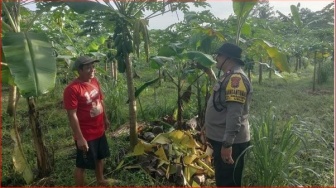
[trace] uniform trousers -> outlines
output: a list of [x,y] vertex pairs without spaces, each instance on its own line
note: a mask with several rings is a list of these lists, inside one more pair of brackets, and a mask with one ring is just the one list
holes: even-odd
[[222,142],[215,141],[208,138],[209,143],[210,143],[213,148],[214,165],[215,169],[215,176],[216,186],[221,187],[239,187],[241,186],[243,167],[244,169],[244,158],[245,154],[244,150],[250,145],[250,142],[241,143],[235,144],[232,145],[232,157],[234,161],[234,164],[230,164],[224,163],[224,162],[221,157],[221,154]]

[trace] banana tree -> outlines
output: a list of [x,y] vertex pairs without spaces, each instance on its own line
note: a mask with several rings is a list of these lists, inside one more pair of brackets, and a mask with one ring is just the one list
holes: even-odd
[[240,37],[242,29],[249,15],[253,8],[258,2],[258,0],[247,1],[233,0],[233,10],[235,14],[237,17],[237,25],[236,40],[236,44],[239,45]]
[[[213,78],[215,74],[209,73],[209,71],[211,66],[216,63],[211,56],[198,51],[185,51],[185,50],[180,43],[174,43],[167,46],[163,47],[159,49],[158,56],[151,57],[151,64],[152,68],[157,69],[163,69],[164,73],[168,76],[170,81],[176,86],[177,90],[177,108],[176,112],[177,128],[182,130],[183,119],[182,115],[184,102],[186,104],[190,100],[192,87],[197,81],[204,73],[207,73],[209,77]],[[199,70],[203,72],[202,74],[198,74]]]
[[[20,95],[26,99],[28,107],[29,123],[32,133],[32,137],[37,158],[37,167],[39,171],[38,176],[41,177],[45,177],[51,172],[52,168],[51,161],[48,154],[48,151],[43,142],[43,136],[35,103],[38,96],[48,93],[55,86],[56,68],[56,61],[52,54],[52,48],[46,36],[42,33],[22,32],[20,27],[21,19],[21,13],[22,5],[20,0],[15,2],[2,2],[2,4],[6,19],[2,19],[2,24],[5,28],[2,38],[2,50],[4,62],[8,65],[10,76],[13,80],[13,86],[18,88]],[[14,152],[13,161],[15,166],[23,175],[27,183],[31,182],[33,177],[31,171],[27,170],[29,168],[25,161],[24,155],[21,148],[21,144],[17,127],[16,114],[16,105],[14,102],[14,113],[12,137],[16,143],[15,147],[20,149],[15,149]],[[28,30],[30,27],[29,23],[26,29]]]
[[[249,42],[250,48],[257,48],[261,47],[268,55],[271,59],[276,68],[282,72],[283,71],[290,72],[290,70],[287,61],[286,56],[275,47],[268,42],[262,39],[258,38],[259,39],[254,39],[248,40]],[[249,1],[247,2],[243,1],[239,1],[233,0],[233,10],[237,17],[237,33],[236,44],[239,45],[239,41],[241,41],[242,40],[240,36],[241,35],[242,29],[249,15],[253,8],[258,2],[259,1]],[[256,61],[260,64],[259,75],[261,76],[262,74],[262,66],[266,66],[270,69],[272,69],[268,64]],[[273,69],[275,73],[276,75],[281,77],[281,76],[277,70]],[[250,30],[251,28],[249,27],[245,27],[246,30]],[[262,78],[260,76],[259,81],[260,83]],[[251,33],[248,31],[244,31],[247,33]]]

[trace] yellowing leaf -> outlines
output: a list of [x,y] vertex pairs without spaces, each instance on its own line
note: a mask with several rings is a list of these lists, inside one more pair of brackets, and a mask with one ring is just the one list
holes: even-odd
[[175,144],[180,144],[185,147],[190,148],[196,147],[200,147],[193,138],[191,134],[188,132],[179,130],[175,130],[169,133],[169,137],[173,142]]
[[185,133],[183,131],[179,130],[175,130],[169,133],[169,138],[174,142],[172,143],[176,144],[180,143],[183,138],[185,135]]
[[14,145],[13,154],[12,158],[14,166],[16,171],[20,173],[23,173],[23,177],[26,182],[27,183],[31,183],[33,180],[33,173],[28,164],[27,163],[26,159],[23,152],[21,148],[20,138],[17,137],[15,131],[15,129],[11,129],[10,134],[15,143]]
[[145,153],[145,147],[144,145],[140,140],[134,148],[133,152],[128,155],[131,156],[135,156],[144,155]]
[[162,144],[170,144],[171,142],[172,141],[168,138],[166,133],[162,133],[158,135],[151,141],[152,145],[153,143]]
[[118,165],[116,169],[117,170],[119,170],[122,166],[124,164],[124,160],[122,160]]
[[200,187],[200,186],[197,182],[193,181],[192,183],[192,187]]
[[187,175],[188,178],[187,179],[189,183],[191,181],[191,177],[197,172],[197,169],[192,167],[193,166],[187,165],[189,166],[184,167],[188,169],[188,177]]
[[146,152],[150,152],[154,150],[153,149],[156,145],[148,143],[142,140],[139,140],[139,143],[143,144],[144,148],[145,153]]
[[211,177],[215,176],[214,175],[214,170],[202,161],[198,159],[197,161],[196,161],[198,165],[202,167],[207,171],[208,171],[209,174],[207,174]]
[[192,175],[197,174],[197,175],[202,174],[204,174],[205,170],[203,167],[199,166],[198,165],[194,163],[195,164],[191,164],[189,165],[190,169],[191,173],[192,171]]
[[159,157],[159,159],[164,161],[168,162],[168,159],[162,146],[159,146],[158,150],[154,153],[155,155]]
[[197,158],[199,157],[195,155],[188,155],[183,157],[183,162],[185,165],[189,165],[190,164]]
[[200,147],[196,142],[192,136],[189,132],[185,132],[185,136],[183,138],[181,142],[181,144],[187,146],[189,148],[193,148]]

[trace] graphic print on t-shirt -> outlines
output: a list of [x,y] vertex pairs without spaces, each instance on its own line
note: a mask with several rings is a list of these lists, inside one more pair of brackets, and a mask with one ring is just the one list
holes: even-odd
[[86,103],[89,104],[91,103],[92,107],[90,110],[90,117],[95,117],[99,115],[103,112],[102,106],[100,102],[98,96],[97,98],[98,92],[96,89],[92,89],[94,90],[91,90],[90,95],[88,92],[84,92],[86,93],[84,94],[86,98]]

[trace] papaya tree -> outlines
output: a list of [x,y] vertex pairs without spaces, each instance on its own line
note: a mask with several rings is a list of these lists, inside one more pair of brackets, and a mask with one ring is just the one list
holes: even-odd
[[[11,76],[13,80],[13,84],[18,88],[20,95],[26,99],[28,108],[29,123],[32,133],[33,144],[36,151],[38,175],[38,177],[45,177],[51,172],[52,168],[51,159],[43,140],[43,135],[36,105],[36,98],[51,91],[55,85],[56,69],[56,63],[51,45],[48,40],[45,34],[41,33],[29,32],[30,26],[26,27],[27,30],[22,31],[21,25],[22,17],[21,11],[25,10],[22,6],[21,1],[17,1],[15,2],[2,2],[4,13],[6,19],[2,19],[2,23],[5,27],[2,37],[2,44],[3,62],[7,64]],[[18,130],[17,131],[16,110],[16,104],[14,103],[13,137],[16,144],[19,148],[21,147]],[[13,158],[13,161],[17,167],[22,168],[25,159],[21,148],[19,156],[16,148]],[[32,174],[28,176],[26,170],[28,166],[24,165],[23,174],[26,181],[28,183],[32,181]],[[33,19],[37,19],[36,15]],[[22,163],[19,165],[16,163]]]
[[[128,90],[129,106],[130,140],[131,150],[138,142],[136,129],[137,125],[137,120],[136,105],[135,92],[133,78],[132,62],[130,56],[132,53],[139,57],[140,51],[140,46],[143,42],[144,53],[148,62],[149,58],[149,49],[148,20],[153,17],[169,11],[174,11],[178,9],[188,9],[187,5],[183,3],[166,2],[158,3],[151,1],[144,1],[140,2],[136,1],[112,1],[114,5],[109,1],[103,1],[110,9],[112,13],[110,19],[115,25],[113,37],[115,47],[117,51],[116,54],[116,58],[118,62],[118,68],[119,72],[126,72],[127,84]],[[144,18],[143,10],[145,9],[153,12]],[[205,4],[201,2],[200,4]]]
[[[93,2],[94,1],[88,1],[74,2],[69,2],[65,1],[57,2],[43,2],[42,4],[57,6],[61,4],[65,4],[76,12],[79,13],[83,13],[92,10],[106,13],[104,21],[104,25],[109,25],[114,24],[114,30],[112,38],[116,49],[116,58],[118,62],[118,68],[119,72],[126,73],[128,91],[129,105],[130,140],[131,150],[136,144],[138,139],[136,131],[137,123],[135,93],[133,81],[132,66],[130,55],[135,53],[138,57],[140,53],[140,45],[143,43],[144,52],[148,61],[149,57],[149,42],[147,25],[149,19],[166,12],[180,10],[187,11],[190,7],[185,3],[173,2],[139,1],[110,1],[106,0]],[[201,2],[194,1],[195,6],[203,6],[207,3]],[[145,17],[143,12],[146,10],[153,12],[146,17]]]

